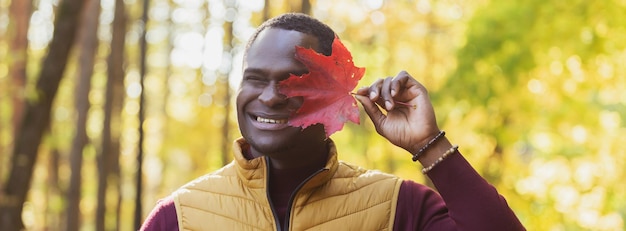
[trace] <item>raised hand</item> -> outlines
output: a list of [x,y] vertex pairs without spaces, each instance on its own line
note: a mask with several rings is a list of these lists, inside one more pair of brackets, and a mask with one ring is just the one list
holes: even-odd
[[[400,147],[414,154],[439,132],[432,106],[426,88],[405,71],[402,71],[394,77],[388,77],[384,79],[379,79],[373,83],[368,87],[364,87],[358,90],[355,96],[362,104],[366,112],[372,121],[378,133],[395,145]],[[414,107],[405,105],[405,104],[414,105]]]

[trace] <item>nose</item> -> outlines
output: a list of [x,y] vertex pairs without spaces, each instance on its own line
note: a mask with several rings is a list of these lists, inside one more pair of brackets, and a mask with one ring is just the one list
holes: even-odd
[[268,106],[272,107],[286,104],[287,100],[286,96],[279,93],[278,90],[278,84],[268,84],[263,90],[263,91],[259,97],[258,97],[260,101]]

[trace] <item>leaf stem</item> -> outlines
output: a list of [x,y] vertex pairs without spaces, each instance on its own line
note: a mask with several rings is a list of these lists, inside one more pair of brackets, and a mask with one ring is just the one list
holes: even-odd
[[396,104],[412,108],[412,109],[416,109],[417,107],[416,105],[403,102],[398,101],[394,101],[395,104],[396,102]]

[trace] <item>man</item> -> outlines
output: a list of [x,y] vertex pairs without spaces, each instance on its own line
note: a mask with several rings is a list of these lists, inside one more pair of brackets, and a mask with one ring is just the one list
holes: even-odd
[[[301,75],[308,72],[307,68],[294,58],[295,46],[310,48],[329,56],[335,33],[326,25],[308,16],[300,14],[285,14],[266,22],[258,28],[248,44],[243,65],[243,77],[237,96],[238,121],[242,137],[234,143],[234,161],[216,172],[198,178],[161,201],[151,213],[144,224],[142,230],[359,230],[525,230],[502,197],[469,164],[438,128],[433,109],[425,88],[405,71],[395,76],[378,80],[369,86],[358,90],[356,96],[373,122],[377,132],[394,144],[406,150],[425,167],[423,171],[430,177],[440,194],[423,185],[375,171],[369,171],[337,160],[337,150],[332,140],[326,138],[323,126],[318,124],[303,129],[286,125],[290,117],[303,103],[303,98],[288,98],[278,92],[277,85],[291,74]],[[401,106],[396,102],[412,103],[416,108]]]

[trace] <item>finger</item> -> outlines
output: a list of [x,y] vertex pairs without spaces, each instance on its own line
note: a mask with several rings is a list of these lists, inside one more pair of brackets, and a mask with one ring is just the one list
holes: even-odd
[[391,84],[391,89],[392,95],[394,99],[401,100],[406,100],[406,98],[405,91],[410,87],[407,83],[411,77],[404,71],[400,71],[394,78]]
[[392,84],[392,88],[395,88],[396,96],[401,94],[403,98],[405,97],[412,98],[418,94],[419,89],[424,89],[426,88],[414,78],[406,71],[401,71],[396,76]]
[[369,118],[370,118],[374,125],[378,133],[379,132],[380,133],[379,129],[382,123],[385,119],[386,117],[376,104],[367,97],[360,95],[355,95],[355,97],[362,105]]
[[406,76],[402,76],[398,75],[393,80],[391,84],[391,93],[392,97],[394,97],[402,90],[401,86],[402,87],[405,85],[406,81]]
[[383,79],[377,79],[369,88],[369,99],[373,101],[377,101],[380,95],[380,89],[382,85]]
[[370,87],[362,87],[357,90],[356,95],[368,96],[368,95],[370,91]]
[[390,89],[392,80],[392,78],[390,77],[384,79],[381,90],[381,95],[384,101],[384,106],[387,111],[392,110],[394,105],[393,102],[393,100]]

